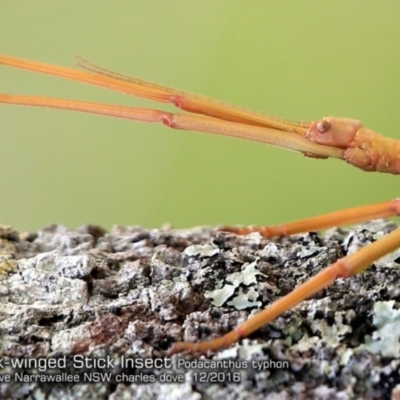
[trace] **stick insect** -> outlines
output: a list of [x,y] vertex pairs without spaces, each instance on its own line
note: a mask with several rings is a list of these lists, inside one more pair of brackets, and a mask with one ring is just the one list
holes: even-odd
[[[327,117],[311,122],[293,122],[269,116],[200,96],[162,86],[111,71],[79,58],[77,64],[85,70],[80,70],[31,61],[0,54],[0,64],[89,84],[162,103],[171,103],[185,112],[171,113],[155,109],[130,107],[89,102],[32,96],[0,94],[0,103],[55,108],[98,114],[153,123],[161,123],[171,128],[225,135],[270,144],[299,152],[308,157],[319,158],[337,158],[363,170],[400,174],[400,141],[382,136],[364,127],[359,120],[345,118]],[[200,353],[222,349],[245,337],[331,284],[338,278],[348,278],[364,270],[373,262],[400,247],[400,228],[394,231],[355,253],[345,256],[329,266],[304,283],[225,335],[213,340],[198,343],[182,342],[175,343],[169,351],[169,355],[185,351]],[[317,230],[374,219],[400,215],[400,197],[393,200],[339,211],[317,217],[277,226],[255,227],[225,227],[221,229],[241,235],[258,232],[268,238],[275,236],[284,236],[312,230]]]

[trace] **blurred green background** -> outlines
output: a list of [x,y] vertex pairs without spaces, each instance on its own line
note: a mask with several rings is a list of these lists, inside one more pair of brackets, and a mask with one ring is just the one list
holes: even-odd
[[[310,120],[329,115],[357,118],[377,132],[400,139],[399,114],[400,92],[400,1],[269,1],[235,2],[228,0],[179,1],[120,0],[116,2],[34,0],[3,0],[0,5],[0,53],[72,67],[76,53],[113,70],[244,106],[284,118]],[[159,126],[78,113],[1,105],[0,223],[12,225],[21,230],[33,230],[54,222],[76,227],[84,223],[96,223],[108,228],[115,224],[157,227],[169,222],[176,227],[223,224],[265,224],[280,223],[344,208],[390,199],[400,195],[400,177],[360,171],[339,161],[308,159],[299,154],[256,143],[168,129]],[[1,67],[0,88],[2,92],[32,94],[123,104],[156,106],[151,103],[80,84]]]

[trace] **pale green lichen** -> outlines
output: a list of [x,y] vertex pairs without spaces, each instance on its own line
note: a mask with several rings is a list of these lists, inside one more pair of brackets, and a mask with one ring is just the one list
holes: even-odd
[[[258,259],[253,262],[244,264],[241,269],[241,272],[236,272],[227,276],[226,281],[231,282],[216,290],[205,292],[205,297],[213,299],[212,304],[216,306],[222,306],[234,293],[236,288],[238,288],[241,284],[248,286],[257,283],[257,275],[267,276],[256,269]],[[263,304],[259,301],[256,301],[259,295],[254,288],[250,288],[245,293],[242,289],[239,294],[232,299],[228,304],[234,307],[238,310],[240,310],[252,307],[259,307]]]
[[309,337],[307,333],[305,333],[299,341],[294,345],[291,348],[292,351],[297,351],[301,353],[306,352],[313,348],[320,342],[320,338],[316,336]]
[[346,349],[341,356],[339,365],[340,364],[342,366],[347,366],[350,361],[350,360],[354,353],[353,349],[349,349],[351,348],[347,349]]
[[329,325],[325,319],[315,321],[313,324],[313,331],[319,331],[322,339],[330,347],[335,347],[339,345],[343,337],[348,333],[352,332],[352,327],[343,323],[344,312],[335,312],[335,324]]
[[400,357],[400,348],[399,344],[400,334],[400,310],[393,308],[395,301],[379,301],[374,306],[373,324],[378,328],[372,335],[366,337],[365,344],[358,347],[358,349],[365,349],[374,354],[380,353],[383,357]]
[[344,356],[344,359],[349,358],[351,354],[344,355],[346,348],[341,342],[345,335],[352,332],[351,326],[344,323],[345,312],[336,312],[334,316],[335,323],[331,325],[324,319],[314,320],[311,326],[312,330],[315,335],[310,337],[307,333],[294,345],[290,348],[293,350],[301,352],[299,353],[310,351],[308,350],[323,346],[326,347],[335,348],[336,354]]
[[220,289],[217,289],[213,291],[206,291],[204,295],[206,299],[207,298],[211,298],[213,299],[212,304],[218,307],[222,306],[234,293],[235,289],[236,289],[237,285],[226,285]]
[[246,359],[250,357],[254,354],[257,355],[262,354],[262,349],[268,347],[270,344],[270,342],[264,343],[259,343],[255,340],[243,339],[242,343],[235,343],[235,345],[225,350],[219,352],[215,357],[215,359],[234,359],[238,357],[238,355],[240,359]]
[[186,247],[184,251],[185,255],[189,256],[190,257],[198,256],[207,257],[212,257],[220,252],[219,248],[211,244],[205,244],[203,245],[194,245]]
[[245,293],[241,290],[239,294],[230,301],[227,304],[234,307],[238,310],[241,310],[252,307],[259,307],[263,304],[259,301],[255,301],[259,295],[255,290],[251,288]]
[[257,283],[257,279],[256,276],[259,275],[266,277],[267,276],[256,269],[258,258],[253,262],[244,264],[241,269],[241,272],[236,272],[231,274],[227,276],[226,281],[233,283],[241,283],[247,286]]

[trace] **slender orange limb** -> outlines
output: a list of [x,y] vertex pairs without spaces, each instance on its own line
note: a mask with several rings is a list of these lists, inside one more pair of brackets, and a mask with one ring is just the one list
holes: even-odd
[[[311,122],[294,122],[255,112],[200,96],[173,89],[138,79],[125,76],[98,66],[80,58],[78,64],[87,70],[83,71],[13,57],[0,54],[0,64],[55,76],[94,85],[162,103],[170,103],[189,113],[172,113],[154,109],[118,106],[98,103],[58,99],[35,96],[0,94],[0,103],[55,108],[91,113],[155,123],[159,122],[172,128],[190,130],[236,137],[265,143],[300,152],[307,156],[317,158],[334,158],[341,159],[363,170],[400,174],[400,142],[394,139],[386,138],[364,127],[360,121],[346,118],[327,117]],[[171,348],[170,355],[185,350],[196,352],[214,351],[229,345],[251,333],[322,289],[330,285],[338,278],[351,277],[366,268],[372,263],[400,246],[400,228],[357,252],[339,260],[223,337],[203,343],[177,343]],[[225,227],[224,229],[240,234],[257,231],[268,237],[287,235],[309,230],[322,229],[335,225],[352,223],[374,218],[400,215],[400,199],[341,211],[280,226],[240,228]]]
[[97,66],[79,57],[79,65],[90,71],[82,71],[70,68],[52,65],[5,55],[0,55],[0,64],[8,66],[59,77],[70,80],[99,86],[108,89],[162,103],[171,103],[184,110],[192,112],[211,116],[230,121],[274,128],[284,131],[296,132],[304,134],[310,123],[300,122],[292,122],[242,108],[200,96],[163,86],[143,80],[122,75]]
[[340,226],[348,224],[358,223],[363,221],[400,215],[400,199],[357,207],[345,210],[342,210],[282,225],[261,227],[254,226],[248,227],[234,227],[224,226],[219,229],[221,230],[243,235],[255,232],[259,232],[264,236],[268,238],[278,236],[286,236],[298,233],[314,230],[320,230],[336,226]]
[[171,103],[183,109],[199,113],[207,116],[212,115],[219,118],[207,117],[201,117],[189,114],[173,114],[162,111],[85,102],[70,100],[63,100],[43,97],[0,94],[0,103],[35,106],[46,107],[93,113],[148,122],[161,122],[174,128],[221,134],[270,144],[305,153],[317,157],[326,157],[343,158],[344,150],[331,146],[321,146],[305,138],[308,124],[301,122],[296,123],[283,120],[229,105],[200,96],[187,93],[138,79],[125,77],[119,74],[110,72],[87,63],[88,68],[97,72],[88,72],[31,61],[9,56],[0,55],[0,64],[56,76],[71,80],[90,84],[163,103]]
[[152,109],[121,106],[72,100],[65,100],[52,98],[32,96],[12,95],[0,93],[0,103],[45,107],[90,113],[136,120],[144,122],[161,123],[175,129],[192,130],[201,132],[212,133],[267,143],[273,145],[307,153],[314,153],[324,157],[335,157],[340,158],[344,152],[340,149],[332,147],[322,146],[309,141],[303,137],[291,132],[286,132],[283,136],[281,131],[274,129],[221,120],[211,117],[178,113],[173,113]]

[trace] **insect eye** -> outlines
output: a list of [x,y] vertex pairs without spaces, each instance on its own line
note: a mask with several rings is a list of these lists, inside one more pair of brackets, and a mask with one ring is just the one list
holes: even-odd
[[332,127],[332,123],[328,120],[325,119],[318,122],[316,127],[318,132],[321,133],[325,133]]

